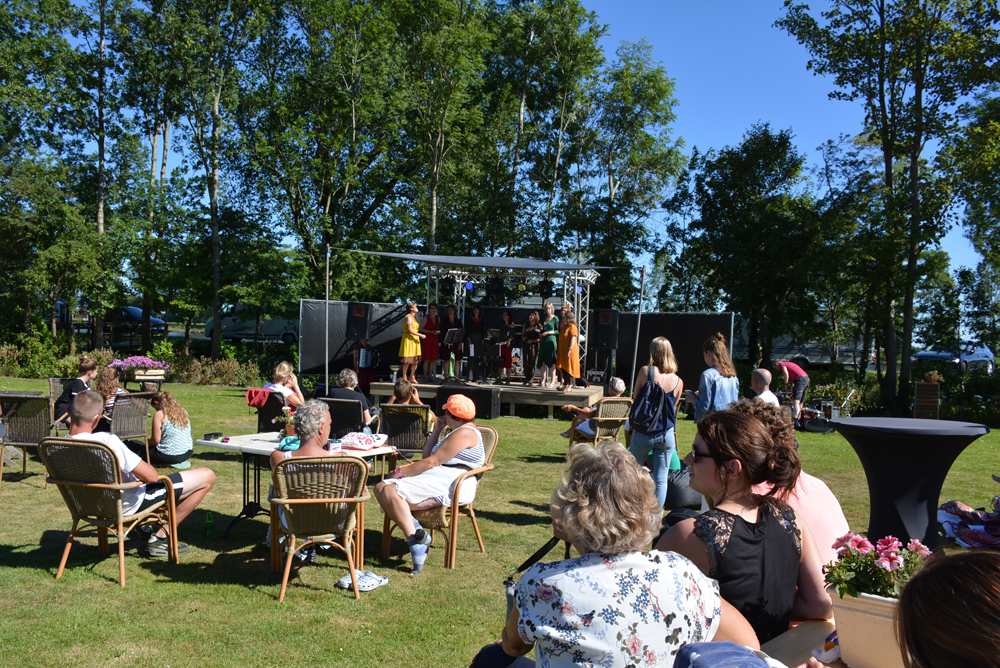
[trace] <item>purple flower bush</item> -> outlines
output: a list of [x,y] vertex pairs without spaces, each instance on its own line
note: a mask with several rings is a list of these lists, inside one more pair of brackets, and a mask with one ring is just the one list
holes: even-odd
[[834,542],[832,547],[838,550],[838,560],[823,567],[827,583],[833,585],[842,599],[845,594],[858,597],[859,593],[866,593],[896,599],[905,584],[919,567],[924,559],[931,554],[930,550],[916,539],[910,540],[905,549],[897,538],[890,536],[880,539],[874,546],[868,538],[849,532]]
[[131,356],[121,360],[117,359],[109,363],[109,367],[125,370],[133,369],[137,371],[145,371],[154,369],[168,371],[171,366],[165,362],[155,360],[143,355],[136,356]]

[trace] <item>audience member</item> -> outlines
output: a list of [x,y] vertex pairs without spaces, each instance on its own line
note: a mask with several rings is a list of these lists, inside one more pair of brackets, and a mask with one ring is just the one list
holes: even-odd
[[282,361],[275,369],[273,376],[273,381],[263,385],[262,389],[279,393],[282,397],[285,405],[296,408],[305,402],[304,396],[298,384],[292,365],[286,361]]
[[98,364],[96,360],[85,355],[81,355],[78,367],[78,377],[72,380],[55,402],[54,407],[54,416],[57,420],[68,413],[74,399],[79,393],[90,389],[91,382],[95,380],[98,375]]
[[792,386],[793,399],[792,406],[794,419],[799,420],[806,392],[810,384],[810,378],[801,367],[793,362],[789,362],[775,361],[773,365],[780,375],[786,389],[790,383]]
[[[836,559],[837,551],[832,547],[835,541],[849,531],[849,526],[838,500],[823,481],[801,470],[797,481],[785,500],[793,509],[799,519],[809,526],[824,564],[830,563]],[[798,448],[792,417],[785,411],[758,399],[734,404],[731,410],[756,418],[769,430],[772,440],[784,448]],[[764,496],[773,488],[765,482],[752,487],[753,494]]]
[[[348,368],[344,368],[338,375],[337,380],[337,387],[332,387],[327,394],[327,398],[361,401],[363,412],[364,421],[367,425],[372,419],[370,406],[367,397],[362,393],[356,389],[358,384],[358,378],[354,371]],[[411,382],[415,384],[416,380]]]
[[[407,379],[399,378],[394,385],[393,396],[385,403],[389,404],[406,405],[424,405],[419,396],[418,390]],[[432,426],[437,419],[433,411],[429,411],[429,421]]]
[[694,403],[695,421],[699,422],[702,418],[716,411],[724,410],[739,399],[739,386],[735,368],[730,358],[729,350],[724,337],[720,332],[705,341],[703,348],[704,359],[709,368],[701,374],[698,392],[688,392]]
[[[155,466],[169,466],[180,469],[190,469],[189,460],[193,453],[193,444],[190,421],[187,412],[172,395],[164,391],[160,391],[152,398],[151,405],[155,411],[153,417],[151,435],[148,440],[149,450],[149,463]],[[147,449],[143,448],[137,454],[144,458]]]
[[[454,484],[457,478],[465,472],[482,466],[485,462],[485,452],[481,433],[474,423],[475,405],[466,395],[457,394],[450,396],[442,408],[443,414],[425,444],[422,459],[403,467],[397,467],[389,479],[375,485],[374,494],[382,508],[403,532],[409,545],[413,564],[412,574],[417,575],[421,573],[431,539],[429,535],[412,516],[413,510],[424,510],[444,505],[451,505]],[[477,481],[474,476],[463,481],[459,499],[460,503],[470,503],[475,497]],[[451,429],[447,436],[440,437],[444,426]]]
[[[564,412],[573,413],[577,415],[573,420],[570,428],[560,435],[566,438],[570,438],[574,431],[587,437],[592,438],[595,434],[594,428],[591,420],[596,416],[597,410],[597,403],[590,407],[580,407],[568,404],[561,407]],[[625,389],[625,383],[621,378],[615,377],[609,382],[608,389],[608,395],[611,397],[620,397],[623,393]]]
[[[108,421],[111,419],[115,402],[118,395],[128,393],[125,389],[120,386],[120,373],[117,368],[108,366],[101,370],[93,383],[93,389],[101,394],[105,399],[104,414]],[[105,431],[108,429],[99,429]]]
[[643,387],[650,381],[656,382],[666,395],[663,404],[659,423],[651,428],[648,433],[642,433],[633,425],[629,450],[641,465],[652,451],[652,472],[656,485],[656,495],[661,508],[665,502],[668,490],[669,478],[669,463],[676,445],[675,435],[676,417],[676,409],[683,392],[683,382],[677,374],[678,366],[669,340],[663,337],[655,337],[649,345],[649,363],[639,369],[633,384],[633,393],[638,401]]
[[687,643],[712,640],[733,640],[742,645],[758,646],[752,630],[740,614],[720,597],[717,583],[704,576],[692,562],[678,554],[645,550],[659,525],[662,508],[655,498],[653,482],[626,450],[613,441],[598,446],[576,445],[569,451],[567,468],[551,500],[555,536],[571,542],[581,556],[554,563],[537,563],[525,572],[515,587],[515,605],[508,615],[502,634],[502,644],[485,647],[473,665],[493,658],[499,666],[534,649],[538,665],[622,667],[644,665],[671,666],[677,651]]
[[[787,630],[790,619],[826,619],[832,615],[832,605],[823,580],[821,556],[807,524],[797,521],[795,511],[781,500],[794,488],[801,468],[797,453],[786,441],[774,443],[766,427],[758,420],[728,409],[704,417],[698,424],[692,452],[685,458],[691,469],[690,487],[714,500],[714,508],[694,519],[687,519],[674,526],[657,543],[656,549],[676,551],[692,560],[708,576],[719,581],[722,597],[734,605],[753,627],[760,642],[766,642]],[[764,497],[752,493],[751,486],[767,482],[772,488]]]
[[759,368],[754,370],[751,377],[751,387],[757,398],[776,407],[780,407],[780,403],[776,395],[771,391],[769,387],[772,377],[770,371],[764,368]]
[[[146,484],[122,491],[122,512],[127,515],[136,513],[164,499],[167,492],[166,483],[159,482],[156,470],[130,450],[115,436],[107,432],[95,433],[92,431],[101,417],[105,401],[101,394],[90,390],[79,393],[70,409],[71,426],[69,436],[76,439],[99,442],[107,446],[114,452],[121,470],[122,483],[141,481]],[[173,486],[176,504],[176,520],[179,525],[202,501],[215,482],[215,473],[207,468],[197,468],[186,471],[172,473],[168,476]],[[168,557],[167,527],[162,526],[149,537],[146,551],[151,557]],[[178,543],[178,554],[184,554],[189,550],[186,544]]]

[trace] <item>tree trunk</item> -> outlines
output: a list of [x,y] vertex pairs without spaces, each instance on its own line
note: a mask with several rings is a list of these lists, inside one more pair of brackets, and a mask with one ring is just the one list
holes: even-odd
[[219,96],[217,92],[214,102],[212,114],[212,144],[209,151],[210,165],[210,171],[207,172],[211,220],[213,312],[213,321],[211,355],[212,361],[218,361],[220,353],[221,328],[221,243],[218,205],[219,145],[221,131],[220,104]]
[[[105,224],[104,218],[106,178],[105,171],[105,144],[106,138],[105,115],[105,96],[106,76],[105,55],[105,17],[106,5],[105,0],[100,0],[98,7],[100,24],[97,105],[98,122],[97,133],[98,157],[97,190],[96,213],[96,224],[99,246],[103,249],[103,239]],[[99,286],[97,290],[96,311],[94,318],[94,349],[100,349],[104,347],[103,326],[103,317],[104,303],[103,286]]]

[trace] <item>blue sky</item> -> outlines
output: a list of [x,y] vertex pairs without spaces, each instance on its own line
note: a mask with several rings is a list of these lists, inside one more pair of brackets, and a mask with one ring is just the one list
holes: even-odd
[[[683,138],[688,152],[696,145],[701,151],[739,143],[744,132],[757,121],[770,122],[774,129],[791,129],[798,147],[812,161],[819,160],[815,149],[827,140],[843,134],[856,134],[861,128],[864,116],[860,102],[842,102],[828,99],[833,81],[807,71],[808,52],[786,33],[771,26],[782,13],[782,0],[581,0],[610,29],[602,45],[610,61],[621,42],[645,39],[652,45],[654,58],[662,62],[669,76],[675,80],[678,103],[674,135]],[[953,269],[962,265],[974,267],[979,257],[957,226],[946,235],[941,247],[949,253]],[[809,3],[815,8],[825,3]]]

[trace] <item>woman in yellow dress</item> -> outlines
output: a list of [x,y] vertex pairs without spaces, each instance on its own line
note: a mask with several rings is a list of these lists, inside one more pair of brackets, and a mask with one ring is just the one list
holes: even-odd
[[408,302],[406,306],[407,312],[403,322],[403,330],[399,353],[402,363],[400,377],[408,380],[415,385],[418,383],[415,374],[421,358],[421,347],[420,340],[427,336],[419,332],[419,325],[416,318],[417,310],[416,303]]
[[578,328],[575,317],[571,309],[564,307],[559,323],[560,330],[558,338],[558,346],[556,366],[562,376],[564,383],[562,390],[565,393],[571,392],[575,385],[575,380],[581,376],[578,340]]

